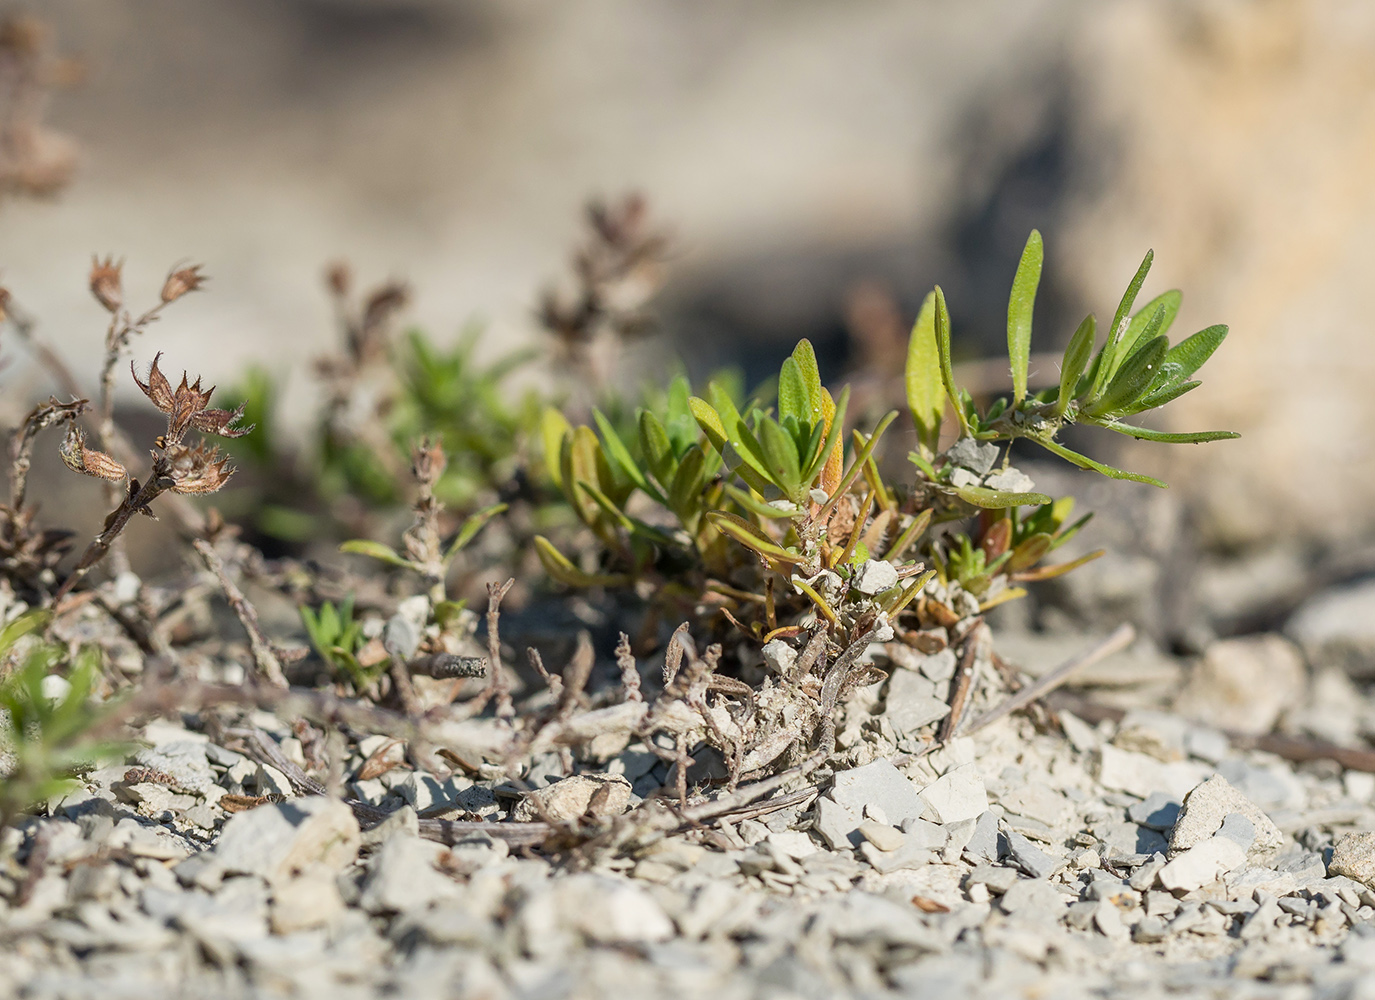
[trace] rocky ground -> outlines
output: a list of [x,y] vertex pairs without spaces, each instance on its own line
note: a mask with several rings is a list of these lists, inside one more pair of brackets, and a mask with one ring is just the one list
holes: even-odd
[[[32,997],[408,996],[567,997],[614,995],[749,997],[918,996],[1368,996],[1375,979],[1375,763],[1357,751],[1338,765],[1312,736],[1337,734],[1353,746],[1375,727],[1375,710],[1349,674],[1369,657],[1369,584],[1314,597],[1280,634],[1214,642],[1184,680],[1184,665],[1143,643],[1086,671],[1073,692],[930,749],[955,662],[893,642],[874,651],[892,677],[852,697],[839,718],[840,767],[793,776],[752,795],[689,800],[688,812],[614,840],[549,840],[544,821],[610,829],[658,814],[636,805],[675,782],[670,763],[634,742],[594,765],[551,750],[512,776],[489,764],[463,762],[453,773],[421,772],[396,739],[350,729],[346,749],[264,710],[240,711],[227,724],[190,715],[147,723],[136,749],[0,839],[0,995]],[[1002,630],[998,643],[1006,669],[1039,673],[1090,637]],[[1261,738],[1278,720],[1290,731],[1287,743]],[[700,754],[690,777],[709,775],[713,761]],[[652,695],[654,664],[640,664]]]

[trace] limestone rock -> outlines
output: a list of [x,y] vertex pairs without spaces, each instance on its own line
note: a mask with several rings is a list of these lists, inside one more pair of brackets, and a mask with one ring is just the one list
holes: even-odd
[[215,849],[216,859],[226,872],[258,875],[270,882],[278,882],[314,863],[320,863],[333,870],[340,870],[356,858],[361,844],[360,829],[351,809],[340,801],[322,797],[307,797],[264,806],[232,816],[225,825]]
[[1262,864],[1274,858],[1284,842],[1284,837],[1264,812],[1220,775],[1215,775],[1190,791],[1185,797],[1170,840],[1169,854],[1172,858],[1202,843],[1218,833],[1229,814],[1240,814],[1254,826],[1255,837],[1246,855],[1253,864]]
[[1221,641],[1212,644],[1194,670],[1176,702],[1176,708],[1181,714],[1224,730],[1253,734],[1263,734],[1271,731],[1283,712],[1300,701],[1304,693],[1306,674],[1302,656],[1293,644],[1279,635],[1270,634]]

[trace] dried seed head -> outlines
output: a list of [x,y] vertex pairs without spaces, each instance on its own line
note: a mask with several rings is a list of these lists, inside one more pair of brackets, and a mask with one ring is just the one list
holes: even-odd
[[441,442],[435,442],[426,437],[415,448],[412,458],[412,471],[417,481],[431,488],[444,472],[447,464],[447,459]]
[[117,313],[122,306],[122,278],[121,273],[123,262],[114,262],[112,256],[107,256],[104,262],[94,256],[89,278],[89,285],[93,295],[108,312]]
[[233,469],[215,447],[199,443],[194,446],[179,445],[169,449],[166,458],[169,478],[173,481],[172,491],[183,494],[204,494],[219,491],[233,474]]
[[161,292],[161,300],[165,303],[171,303],[189,293],[200,289],[208,279],[201,271],[201,264],[174,270],[167,277]]
[[363,321],[364,328],[373,328],[382,324],[396,312],[405,307],[410,297],[409,288],[404,283],[390,282],[375,290],[368,298],[364,306]]
[[86,447],[84,433],[73,424],[59,448],[60,455],[65,464],[74,471],[110,481],[120,481],[127,478],[127,473],[124,467],[107,454]]
[[10,298],[10,294],[8,290],[0,286],[0,322],[3,322],[7,316],[7,308]]
[[203,432],[229,438],[240,437],[252,431],[254,424],[243,428],[234,426],[243,414],[243,405],[233,411],[207,408],[214,389],[202,390],[200,379],[190,385],[185,371],[179,386],[174,390],[158,366],[160,351],[151,366],[147,383],[141,381],[131,363],[134,381],[155,406],[169,417],[167,433],[160,442],[160,447],[170,449],[179,444],[189,428],[193,427]]

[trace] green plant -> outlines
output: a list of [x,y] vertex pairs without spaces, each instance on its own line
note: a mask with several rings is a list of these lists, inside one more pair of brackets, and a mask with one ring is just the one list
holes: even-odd
[[[1090,424],[1149,440],[1198,443],[1236,436],[1230,432],[1164,433],[1122,423],[1122,418],[1154,409],[1199,385],[1190,379],[1226,336],[1226,327],[1210,327],[1170,348],[1166,332],[1179,307],[1179,292],[1167,292],[1133,314],[1132,307],[1152,261],[1149,253],[1124,296],[1103,345],[1093,354],[1094,320],[1090,315],[1069,342],[1059,386],[1032,395],[1027,388],[1033,309],[1042,263],[1041,237],[1033,230],[1018,268],[1008,306],[1008,343],[1014,393],[982,409],[954,382],[948,309],[939,286],[924,302],[910,338],[905,385],[918,446],[909,457],[918,474],[909,484],[885,480],[876,459],[881,439],[899,414],[890,412],[867,434],[854,430],[847,453],[843,431],[849,388],[835,398],[823,387],[812,347],[805,339],[780,368],[775,406],[744,405],[721,384],[711,383],[704,397],[692,397],[685,379],[674,379],[661,410],[640,409],[635,436],[626,439],[601,412],[593,412],[597,429],[572,425],[555,410],[546,410],[541,426],[548,474],[600,545],[574,561],[543,535],[535,543],[549,575],[570,586],[616,586],[652,576],[662,601],[677,596],[699,604],[713,594],[729,619],[759,639],[797,633],[817,614],[835,633],[853,638],[911,608],[924,623],[947,625],[1026,592],[1014,585],[1066,573],[1099,553],[1052,567],[1039,564],[1078,532],[1088,517],[1069,523],[1074,501],[1041,494],[998,446],[1024,437],[1086,469],[1161,486],[1157,480],[1098,463],[1059,444],[1055,435],[1069,423]],[[947,402],[954,410],[959,434],[941,447]],[[974,518],[971,528],[952,532],[938,525]],[[925,574],[909,553],[933,567]]]
[[348,680],[357,691],[364,691],[381,676],[384,667],[374,664],[367,667],[360,663],[357,654],[364,641],[361,622],[353,619],[354,598],[350,595],[338,606],[331,602],[324,602],[316,611],[305,605],[299,609],[303,624],[318,655],[336,672]]
[[[93,702],[93,696],[101,675],[101,653],[93,646],[82,647],[69,663],[63,646],[38,639],[22,656],[22,660],[0,683],[0,791],[0,828],[36,804],[68,790],[73,784],[73,775],[121,752],[119,745],[99,742],[90,738],[91,729],[104,718],[108,709]],[[52,615],[49,611],[35,610],[18,617],[0,629],[0,658],[7,658],[20,637],[45,630]]]

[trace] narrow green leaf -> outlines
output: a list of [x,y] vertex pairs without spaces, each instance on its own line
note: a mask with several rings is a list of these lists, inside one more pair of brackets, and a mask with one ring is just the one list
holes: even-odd
[[1018,572],[1032,567],[1052,549],[1053,539],[1051,535],[1041,532],[1032,535],[1024,539],[1010,551],[1005,570],[1009,573]]
[[801,509],[795,504],[788,500],[789,509],[781,509],[772,505],[755,494],[740,489],[727,483],[724,489],[728,496],[743,508],[761,517],[769,519],[787,519],[797,515]]
[[1163,335],[1167,333],[1179,310],[1182,300],[1182,294],[1177,290],[1171,290],[1161,294],[1149,302],[1134,314],[1119,347],[1118,358],[1128,357],[1138,345],[1151,337],[1147,329],[1157,309],[1163,310],[1161,320],[1153,335]]
[[935,328],[935,292],[926,295],[911,332],[906,360],[905,375],[906,398],[916,429],[919,446],[927,455],[933,455],[937,449],[946,400],[941,363]]
[[788,357],[783,361],[780,371],[778,387],[778,414],[780,420],[791,416],[798,424],[810,423],[810,402],[801,371],[793,357]]
[[1124,362],[1099,399],[1089,401],[1084,411],[1087,416],[1098,417],[1119,412],[1137,401],[1155,376],[1168,350],[1168,339],[1163,336],[1156,336],[1147,341]]
[[1099,395],[1105,382],[1117,367],[1118,349],[1126,330],[1133,305],[1153,262],[1153,251],[1148,250],[1139,268],[1123,296],[1108,332],[1108,339],[1103,351],[1103,360],[1096,371],[1091,393],[1094,397]]
[[699,446],[693,445],[684,454],[668,487],[668,506],[686,523],[699,512],[700,496],[703,485],[705,465],[705,455]]
[[1160,407],[1189,392],[1201,385],[1201,381],[1191,381],[1176,385],[1170,385],[1155,391],[1148,390],[1147,394],[1141,397],[1136,403],[1121,412],[1125,415],[1131,415]]
[[603,586],[607,587],[624,586],[630,582],[630,577],[622,574],[587,574],[577,567],[565,556],[544,536],[536,535],[534,539],[537,554],[547,573],[556,580],[568,586],[577,587]]
[[939,285],[934,290],[936,309],[934,327],[939,355],[941,376],[945,391],[954,404],[956,415],[961,427],[962,436],[970,436],[971,432],[970,421],[961,402],[963,397],[954,384],[951,351],[951,338],[950,319],[943,291]]
[[563,485],[561,463],[564,438],[572,431],[571,425],[562,413],[552,407],[546,407],[541,415],[540,426],[540,433],[544,456],[546,470],[550,479],[557,488],[562,489]]
[[718,530],[763,556],[785,563],[801,563],[806,560],[802,555],[784,548],[765,536],[754,526],[744,519],[724,511],[712,511],[707,513],[707,518]]
[[836,451],[836,446],[842,433],[850,394],[850,387],[848,383],[841,391],[840,399],[834,404],[835,411],[831,418],[831,425],[821,446],[812,457],[812,460],[804,472],[803,477],[804,484],[811,485],[821,473],[832,453]]
[[1092,350],[1096,334],[1096,320],[1093,314],[1089,314],[1080,324],[1067,346],[1062,363],[1059,390],[1055,411],[1056,415],[1063,415],[1071,400],[1082,376]]
[[1081,468],[1094,470],[1110,478],[1144,483],[1166,489],[1167,484],[1148,476],[1129,472],[1097,462],[1071,450],[1054,441],[1041,438],[1029,438],[1036,443]]
[[508,509],[508,504],[500,503],[479,511],[467,518],[464,522],[458,534],[444,555],[445,563],[453,559],[462,549],[466,547],[487,522],[494,517]]
[[1102,425],[1108,429],[1141,440],[1166,443],[1203,443],[1240,437],[1240,433],[1228,431],[1210,431],[1171,433],[1114,422]]
[[1042,493],[1032,492],[1015,492],[1003,491],[977,486],[953,486],[953,492],[967,502],[984,509],[1003,509],[1011,507],[1040,505],[1050,503],[1051,498]]
[[1032,569],[1009,575],[1009,579],[1019,582],[1034,582],[1047,580],[1059,577],[1096,559],[1105,554],[1105,550],[1098,549],[1071,561],[1051,566]]
[[639,429],[640,447],[651,472],[661,485],[666,485],[673,474],[675,451],[664,427],[655,414],[648,410],[641,410],[639,417]]
[[689,400],[691,393],[690,383],[686,377],[680,374],[672,380],[668,391],[665,429],[673,448],[674,454],[679,457],[693,444],[698,440],[697,427],[689,406]]
[[340,545],[340,551],[348,553],[364,555],[394,566],[414,568],[414,564],[387,545],[370,540],[357,539],[347,541]]
[[602,435],[605,450],[635,486],[652,498],[661,503],[665,502],[664,496],[646,477],[610,422],[599,409],[594,408],[593,415]]
[[775,420],[765,417],[758,426],[759,441],[768,464],[768,472],[773,483],[788,497],[798,503],[797,495],[802,485],[798,451],[794,441]]
[[813,347],[808,339],[804,338],[798,342],[791,357],[797,368],[800,375],[807,402],[807,413],[806,420],[814,424],[820,422],[823,416],[822,399],[822,385],[819,374],[819,369]]
[[1007,323],[1008,347],[1014,390],[1014,404],[1020,404],[1026,396],[1034,304],[1042,270],[1043,258],[1042,237],[1038,230],[1033,229],[1024,248],[1014,279],[1008,305]]
[[1228,326],[1219,324],[1204,329],[1186,338],[1169,350],[1163,362],[1157,382],[1152,384],[1152,390],[1167,385],[1180,383],[1194,375],[1211,356],[1226,338],[1228,331]]
[[849,468],[842,478],[839,484],[816,516],[823,520],[838,501],[848,490],[863,469],[864,465],[873,453],[884,433],[898,415],[896,410],[888,412],[880,421],[864,447],[853,459]]

